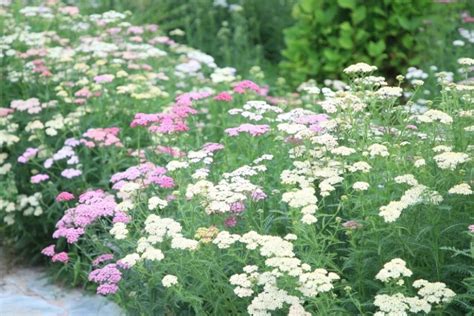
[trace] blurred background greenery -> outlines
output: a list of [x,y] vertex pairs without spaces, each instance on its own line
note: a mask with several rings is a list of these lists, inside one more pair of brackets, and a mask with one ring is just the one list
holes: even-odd
[[[390,78],[405,73],[409,65],[427,69],[434,64],[442,70],[455,71],[457,57],[472,55],[474,36],[474,1],[470,0],[133,0],[103,0],[89,1],[81,0],[81,7],[90,12],[112,10],[131,11],[135,23],[156,23],[176,40],[197,48],[215,57],[219,66],[233,66],[245,77],[252,66],[260,66],[270,78],[283,77],[294,86],[308,79],[339,78],[343,68],[353,63],[363,61],[378,66],[382,74]],[[172,32],[177,29],[185,32]]]

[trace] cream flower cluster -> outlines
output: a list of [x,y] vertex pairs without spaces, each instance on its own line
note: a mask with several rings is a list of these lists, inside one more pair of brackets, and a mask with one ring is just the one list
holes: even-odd
[[14,212],[16,210],[16,206],[15,203],[7,200],[0,199],[0,211],[3,211],[7,213],[6,217],[5,215],[4,218],[4,222],[8,225],[12,225],[14,222],[14,215],[11,213]]
[[45,131],[46,135],[50,136],[54,136],[58,135],[58,131],[63,129],[65,126],[65,120],[63,116],[59,113],[58,113],[54,115],[52,119],[46,122],[45,123]]
[[153,246],[160,243],[161,243],[167,239],[171,240],[171,249],[190,250],[196,250],[198,246],[198,241],[184,237],[182,234],[182,226],[172,218],[163,218],[157,215],[153,214],[148,216],[145,222],[145,231],[148,235],[145,237],[141,237],[137,243],[136,253],[129,254],[120,260],[120,262],[131,267],[140,261],[144,260],[157,261],[163,260],[165,256],[162,250]]
[[5,162],[8,157],[8,155],[9,154],[0,152],[0,175],[4,175],[8,173],[11,169],[12,167],[11,163],[5,163]]
[[163,209],[168,205],[168,202],[156,196],[154,196],[148,199],[148,208],[151,212],[151,210],[155,210],[156,208]]
[[[223,231],[217,235],[213,242],[220,248],[228,248],[237,241],[246,245],[249,250],[258,250],[261,256],[266,257],[265,266],[269,271],[259,272],[259,267],[254,265],[248,265],[243,268],[244,273],[235,274],[230,277],[229,282],[235,286],[234,293],[241,298],[253,296],[257,288],[264,286],[263,290],[254,297],[247,310],[250,315],[271,315],[271,312],[281,309],[286,305],[290,305],[290,315],[310,315],[304,311],[303,304],[306,298],[314,297],[321,293],[330,291],[334,288],[333,282],[339,279],[338,275],[323,269],[312,270],[308,264],[303,263],[294,255],[292,242],[277,236],[261,235],[253,231],[248,232],[241,236]],[[298,285],[296,289],[301,293],[302,297],[291,295],[285,290],[278,287],[277,279],[285,276],[294,278]],[[291,234],[287,239],[295,239]]]
[[43,213],[43,209],[40,204],[42,199],[42,194],[41,192],[37,192],[32,195],[28,196],[23,194],[18,195],[17,200],[16,206],[16,210],[21,211],[22,211],[23,215],[28,216],[30,215],[39,216]]
[[264,160],[270,160],[274,158],[270,155],[264,155],[253,162],[256,165],[250,166],[246,165],[238,168],[232,172],[223,174],[221,180],[216,184],[206,180],[201,180],[193,184],[188,184],[186,191],[186,198],[191,199],[196,196],[201,196],[204,198],[201,202],[207,214],[224,213],[231,212],[233,203],[242,203],[247,200],[250,195],[257,190],[262,190],[259,186],[253,184],[248,178],[259,174],[266,171],[266,165],[257,164]]
[[344,169],[341,162],[334,160],[326,156],[328,153],[345,156],[354,153],[354,149],[343,146],[337,146],[338,142],[330,133],[325,133],[320,135],[314,136],[310,140],[316,145],[310,149],[305,146],[297,146],[290,150],[290,158],[295,159],[306,156],[307,160],[297,160],[293,161],[293,169],[283,170],[280,176],[281,183],[287,185],[296,185],[299,187],[290,190],[282,194],[282,201],[288,203],[291,208],[301,208],[302,217],[301,221],[305,224],[312,224],[318,221],[315,215],[318,208],[317,203],[316,191],[314,187],[315,181],[319,181],[318,186],[320,195],[323,197],[329,196],[336,189],[335,185],[341,183],[344,179],[342,176]]
[[331,96],[326,95],[325,100],[319,102],[319,104],[326,113],[330,114],[337,113],[342,116],[346,113],[355,113],[362,112],[367,106],[363,99],[353,93],[348,91],[338,92]]
[[128,231],[126,227],[126,224],[121,222],[117,222],[119,223],[115,223],[109,232],[114,238],[118,240],[122,240],[126,238],[128,233]]

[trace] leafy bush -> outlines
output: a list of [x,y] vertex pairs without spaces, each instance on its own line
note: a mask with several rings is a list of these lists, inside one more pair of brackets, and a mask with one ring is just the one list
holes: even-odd
[[[432,48],[431,43],[433,32],[437,28],[449,26],[454,11],[439,10],[439,18],[436,24],[430,23],[435,5],[432,0],[407,1],[403,0],[374,0],[370,1],[362,0],[339,0],[335,1],[319,0],[301,0],[293,7],[293,13],[296,23],[285,31],[285,37],[286,47],[283,53],[285,60],[281,63],[281,67],[286,75],[298,83],[310,77],[325,78],[337,75],[337,70],[355,62],[362,61],[374,64],[386,75],[391,77],[404,72],[409,65],[418,65]],[[431,28],[429,36],[424,38],[419,34],[426,33],[427,28]],[[443,39],[442,34],[436,38]]]

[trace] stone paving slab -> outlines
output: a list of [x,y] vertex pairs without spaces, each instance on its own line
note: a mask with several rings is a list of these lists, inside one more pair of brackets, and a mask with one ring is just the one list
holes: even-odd
[[120,316],[124,315],[117,305],[103,297],[87,294],[77,289],[66,289],[57,285],[50,283],[46,274],[43,269],[35,267],[8,267],[8,262],[1,247],[0,250],[0,316]]

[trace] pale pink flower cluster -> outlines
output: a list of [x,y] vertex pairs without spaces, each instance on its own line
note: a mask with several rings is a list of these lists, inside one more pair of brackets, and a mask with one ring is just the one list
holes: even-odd
[[36,114],[42,111],[42,109],[40,101],[36,98],[29,98],[31,99],[23,100],[15,100],[11,102],[10,106],[12,109],[16,109],[18,111],[25,112],[25,111],[30,114]]

